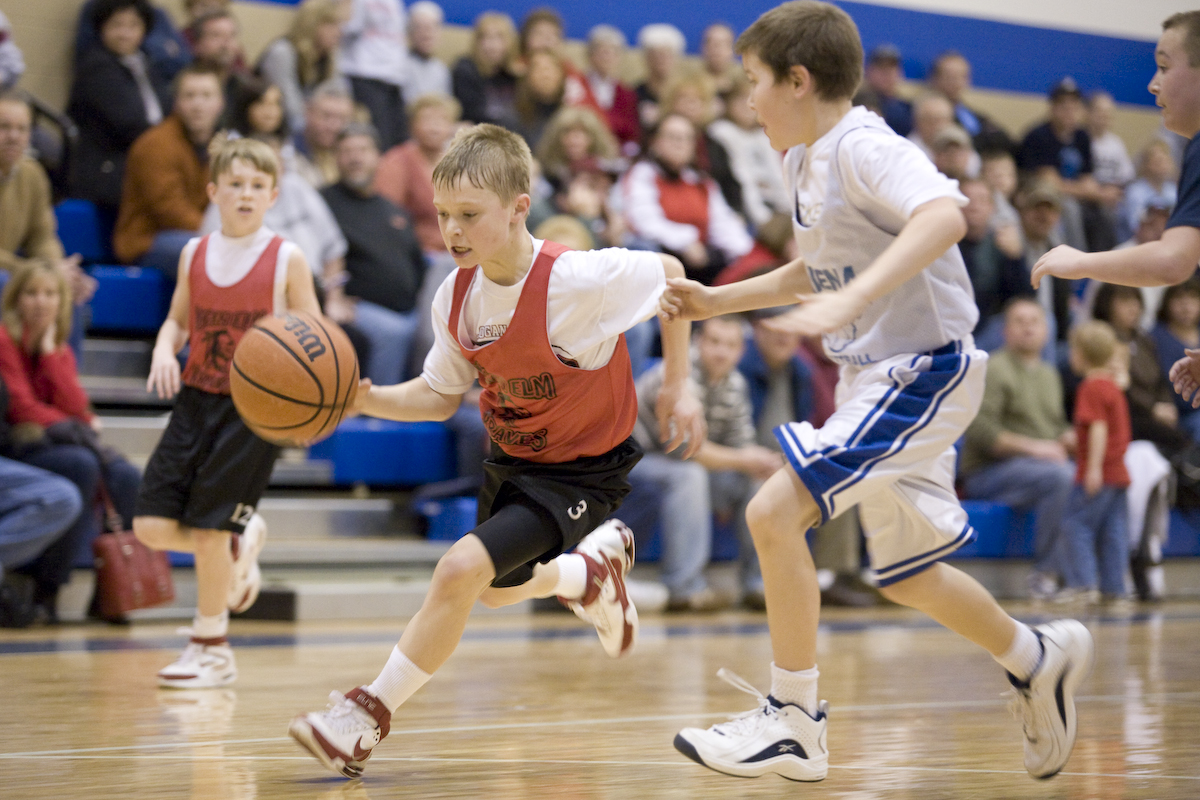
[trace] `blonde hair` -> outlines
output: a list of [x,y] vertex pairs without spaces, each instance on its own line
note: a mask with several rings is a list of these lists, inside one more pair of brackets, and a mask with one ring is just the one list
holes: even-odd
[[1162,139],[1152,139],[1143,149],[1138,158],[1137,172],[1140,177],[1146,177],[1146,172],[1150,156],[1156,152],[1164,155],[1172,165],[1171,179],[1178,178],[1178,166],[1175,161],[1170,145]]
[[422,111],[432,108],[438,109],[446,113],[451,122],[456,122],[461,118],[462,108],[461,103],[452,96],[440,93],[427,93],[419,96],[407,106],[407,114],[410,122],[414,120]]
[[574,216],[559,214],[550,217],[540,224],[533,233],[534,238],[552,241],[563,245],[575,250],[590,250],[595,248],[595,241],[592,234],[583,222]]
[[0,318],[15,342],[21,343],[24,324],[18,308],[20,296],[30,282],[40,276],[48,277],[56,286],[59,296],[59,307],[55,322],[55,334],[54,339],[56,346],[61,346],[66,340],[71,328],[72,312],[72,300],[70,291],[65,277],[54,262],[48,259],[35,259],[26,262],[16,269],[4,289],[0,305]]
[[211,183],[217,183],[220,176],[230,171],[235,160],[243,160],[258,170],[271,176],[274,185],[278,185],[281,169],[279,159],[271,146],[259,140],[250,138],[239,138],[226,140],[212,156],[210,172]]
[[687,90],[692,89],[698,93],[705,111],[705,117],[696,124],[703,126],[711,122],[714,116],[714,101],[716,97],[716,84],[714,78],[706,72],[700,69],[689,69],[682,72],[678,77],[671,81],[663,91],[660,115],[665,116],[674,113],[679,113],[676,106],[680,94]]
[[1112,358],[1117,346],[1117,337],[1113,327],[1104,321],[1092,320],[1078,325],[1069,332],[1069,346],[1076,351],[1088,368],[1101,368],[1107,366]]
[[[518,55],[518,38],[515,23],[509,15],[500,12],[490,11],[482,14],[475,20],[473,31],[471,49],[471,58],[483,77],[492,77],[498,70],[506,69],[511,72]],[[501,64],[497,66],[488,65],[483,63],[478,52],[480,40],[485,29],[493,26],[502,33],[507,41],[507,48],[506,55]]]
[[298,8],[286,37],[291,42],[297,53],[297,71],[302,87],[311,87],[335,76],[336,53],[321,54],[316,50],[316,33],[319,25],[331,23],[341,26],[343,14],[338,4],[331,0],[305,0]]
[[591,108],[581,107],[563,107],[550,118],[538,144],[537,157],[546,172],[551,174],[568,166],[567,159],[561,140],[563,134],[574,129],[582,129],[590,138],[588,155],[600,159],[615,159],[619,155],[617,142],[609,128],[596,114]]
[[477,188],[493,192],[506,204],[520,195],[529,193],[533,161],[528,144],[517,134],[492,124],[479,124],[459,131],[452,140],[446,152],[434,167],[432,181],[436,188],[451,189],[463,178]]

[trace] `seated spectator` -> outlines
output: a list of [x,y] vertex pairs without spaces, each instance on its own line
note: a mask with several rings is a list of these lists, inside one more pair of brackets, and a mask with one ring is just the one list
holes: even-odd
[[[195,23],[204,16],[217,12],[229,12],[232,4],[231,0],[183,0],[182,6],[185,16],[185,20],[181,30],[181,34],[190,52],[194,50],[196,42],[196,30]],[[246,71],[244,53],[239,52],[235,64],[235,70],[240,73]]]
[[1136,178],[1136,172],[1123,139],[1111,130],[1112,118],[1115,108],[1115,103],[1111,94],[1099,90],[1090,95],[1087,105],[1087,130],[1091,140],[1095,177],[1105,196],[1105,205],[1114,206],[1120,198],[1124,188]]
[[930,88],[950,101],[953,107],[953,119],[970,134],[977,149],[1000,149],[1011,150],[1013,144],[1006,131],[980,112],[968,106],[964,98],[971,85],[971,66],[965,57],[955,51],[947,51],[938,56],[931,66],[928,78]]
[[1138,327],[1144,310],[1142,294],[1136,287],[1101,284],[1095,296],[1092,317],[1111,326],[1118,342],[1124,344],[1128,352],[1128,387],[1124,390],[1129,410],[1133,439],[1152,441],[1167,458],[1182,452],[1190,443],[1191,437],[1179,427],[1179,412],[1174,402],[1175,393],[1161,368],[1154,341]]
[[642,133],[637,111],[638,99],[634,91],[620,80],[620,65],[626,45],[626,38],[620,30],[610,25],[602,24],[592,28],[588,36],[588,71],[581,86],[588,95],[587,104],[591,103],[601,110],[610,130],[619,141],[622,153],[628,157],[634,157],[640,149]]
[[1120,233],[1125,238],[1132,236],[1140,222],[1145,208],[1152,203],[1172,208],[1177,200],[1177,173],[1176,164],[1171,155],[1170,146],[1162,140],[1154,139],[1142,151],[1139,162],[1138,177],[1126,187],[1120,213]]
[[121,203],[113,239],[114,251],[122,263],[153,267],[174,278],[183,246],[199,230],[208,201],[207,148],[215,132],[224,104],[220,74],[204,64],[192,64],[182,70],[176,80],[177,92],[173,111],[163,122],[145,132],[134,142],[128,157]]
[[194,60],[200,64],[206,65],[216,72],[221,82],[224,95],[226,113],[232,108],[238,80],[249,75],[243,60],[243,51],[237,19],[226,9],[205,12],[198,16],[190,27]]
[[725,116],[712,122],[707,128],[710,138],[721,145],[729,156],[731,172],[740,186],[743,210],[749,222],[756,227],[763,225],[776,213],[791,214],[790,202],[783,180],[780,154],[772,148],[768,139],[749,104],[750,85],[744,76],[738,76],[725,97]]
[[1018,173],[1014,156],[1008,150],[989,150],[980,153],[980,176],[992,191],[992,197],[995,208],[991,226],[995,231],[1008,226],[1019,226],[1019,216],[1013,204],[1018,186]]
[[66,112],[79,128],[79,140],[72,161],[72,195],[91,201],[114,215],[120,202],[126,155],[135,140],[149,128],[162,122],[165,110],[170,108],[167,82],[141,49],[145,34],[153,20],[153,12],[147,0],[95,0],[92,23],[97,35],[97,44],[78,59]]
[[429,94],[451,95],[452,90],[451,76],[448,66],[435,55],[440,43],[444,18],[443,8],[431,0],[419,0],[408,7],[408,25],[409,47],[407,72],[403,89],[406,102],[410,105],[419,98]]
[[981,349],[990,351],[1002,346],[1004,322],[1002,310],[1012,297],[1030,294],[1028,275],[1024,265],[1022,238],[1015,225],[996,230],[992,229],[993,207],[992,192],[982,180],[969,179],[960,183],[960,189],[969,201],[963,210],[967,231],[959,246],[974,292],[979,311],[979,320],[975,330],[976,345]]
[[342,25],[342,39],[339,59],[341,72],[349,81],[355,102],[368,108],[371,122],[379,133],[383,147],[388,148],[407,140],[409,136],[402,85],[406,76],[408,53],[404,5],[399,2],[376,2],[372,0],[345,0],[349,10],[348,17]]
[[1032,299],[1016,298],[1005,309],[1004,347],[990,355],[983,400],[978,414],[967,430],[959,468],[968,498],[1008,504],[1019,512],[1033,510],[1035,517],[1035,564],[1028,583],[1034,597],[1046,598],[1053,594],[1062,569],[1056,555],[1063,517],[1074,481],[1075,469],[1069,458],[1074,449],[1074,438],[1065,418],[1061,380],[1058,371],[1039,357],[1049,338],[1046,317],[1040,305]]
[[350,244],[345,263],[346,279],[343,287],[336,273],[326,274],[327,307],[332,318],[354,323],[370,343],[370,353],[363,374],[378,385],[394,385],[403,381],[409,359],[409,349],[419,317],[415,307],[426,271],[422,247],[409,215],[374,189],[380,157],[375,131],[368,126],[353,123],[340,135],[337,150],[340,182],[321,191]]
[[354,113],[354,103],[348,91],[337,81],[328,81],[318,86],[313,92],[306,105],[305,124],[302,131],[295,134],[292,141],[296,154],[296,171],[317,190],[338,180],[335,150],[337,138],[351,121]]
[[316,87],[328,81],[340,79],[338,64],[338,48],[341,34],[340,29],[344,8],[334,0],[305,0],[298,7],[287,34],[275,40],[268,45],[259,59],[257,70],[262,77],[279,88],[282,93],[290,129],[295,132],[303,131],[306,123],[306,99]]
[[[669,591],[668,610],[711,611],[728,606],[733,598],[721,596],[707,584],[704,571],[710,559],[713,513],[732,521],[739,532],[739,542],[750,542],[745,525],[745,506],[760,484],[783,466],[783,456],[756,443],[746,380],[736,369],[745,347],[744,324],[740,317],[723,316],[700,323],[693,365],[694,390],[704,405],[709,435],[691,461],[682,461],[677,453],[663,453],[654,408],[664,377],[661,363],[644,373],[637,382],[639,414],[633,435],[647,453],[628,475],[633,491],[622,507],[623,518],[657,515],[662,535],[660,579]],[[740,555],[747,560],[755,550],[742,546]],[[751,583],[747,590],[761,592],[761,586]],[[758,571],[747,568],[749,577]]]
[[765,223],[754,230],[754,246],[748,253],[723,270],[713,281],[714,286],[729,284],[770,271],[799,257],[799,253],[793,233],[792,218],[790,214],[775,214]]
[[[168,13],[161,7],[150,5],[152,18],[140,47],[151,69],[167,83],[171,82],[179,71],[192,59],[190,43],[177,28]],[[77,73],[81,59],[101,42],[93,22],[97,0],[87,0],[80,8],[77,21],[73,57],[73,65]],[[0,89],[3,85],[4,59],[0,56]]]
[[954,124],[954,108],[951,102],[942,95],[933,93],[919,96],[913,103],[913,128],[906,137],[918,146],[933,160],[932,143],[938,133]]
[[945,128],[936,135],[930,144],[933,162],[939,171],[948,177],[960,181],[978,176],[980,168],[980,158],[973,148],[971,139],[964,129],[955,124]]
[[551,217],[539,225],[536,230],[532,232],[534,238],[552,241],[565,246],[573,250],[590,250],[595,248],[596,244],[591,232],[577,217],[561,214]]
[[[733,89],[735,81],[745,77],[735,51],[735,33],[730,26],[722,22],[716,22],[705,28],[702,34],[701,51],[701,59],[703,70],[713,79],[716,96],[722,100]],[[718,115],[724,112],[723,108],[716,111]]]
[[900,52],[894,45],[884,44],[873,49],[869,55],[864,73],[864,85],[875,93],[879,100],[881,115],[887,123],[898,135],[907,137],[913,128],[913,117],[912,104],[899,96],[899,88],[904,76]]
[[674,26],[666,23],[655,23],[643,27],[638,33],[638,45],[642,51],[645,62],[646,74],[644,81],[635,88],[638,105],[639,122],[644,132],[656,126],[661,116],[659,105],[662,93],[675,77],[679,62],[686,48],[686,41],[682,32]]
[[[1063,206],[1062,196],[1052,184],[1034,181],[1020,191],[1017,197],[1017,207],[1021,222],[1024,247],[1023,280],[1028,283],[1033,266],[1042,255],[1062,242],[1059,225]],[[1049,330],[1047,359],[1058,364],[1056,352],[1059,343],[1064,343],[1071,324],[1071,301],[1075,282],[1055,277],[1050,281],[1043,281],[1036,297],[1047,316]]]
[[730,155],[724,146],[709,133],[708,127],[715,117],[716,101],[714,82],[705,72],[693,70],[682,70],[663,92],[659,108],[662,117],[674,114],[682,115],[692,122],[697,132],[694,163],[697,168],[708,175],[716,182],[729,206],[738,214],[744,213],[741,187],[732,170]]
[[617,141],[602,120],[590,109],[582,107],[567,107],[559,110],[548,123],[535,154],[542,169],[543,176],[549,181],[556,195],[564,194],[574,177],[583,172],[608,169],[620,172],[620,166],[614,163],[619,158]]
[[516,84],[517,37],[514,23],[508,15],[497,12],[485,12],[476,19],[473,32],[471,51],[456,63],[452,72],[453,94],[462,106],[462,119],[472,123],[491,123],[516,130],[515,96]]
[[[1174,207],[1157,200],[1152,200],[1145,208],[1133,237],[1121,243],[1116,249],[1121,250],[1160,240],[1166,229],[1166,225]],[[1163,296],[1167,288],[1164,286],[1140,287],[1144,308],[1139,327],[1148,332],[1154,327]]]
[[630,169],[622,179],[621,190],[626,223],[632,233],[664,251],[679,256],[690,278],[709,284],[725,266],[751,250],[753,242],[743,222],[729,207],[715,182],[694,167],[696,129],[690,120],[678,114],[666,116],[652,131],[647,155]]
[[514,99],[514,106],[516,113],[516,130],[526,141],[532,149],[536,149],[546,126],[551,118],[564,104],[566,74],[561,59],[552,52],[543,50],[530,53],[526,58],[526,73],[518,79]]
[[281,89],[263,79],[252,76],[239,81],[234,96],[234,104],[228,115],[231,129],[244,137],[256,137],[272,141],[287,142],[289,138],[289,127]]
[[[563,51],[564,39],[564,25],[561,15],[552,8],[542,7],[531,10],[522,21],[519,34],[520,61],[518,67],[518,75],[527,73],[530,67],[530,58],[534,52],[549,52],[559,60],[561,69],[564,74],[564,83],[566,94],[565,102],[572,105],[588,103],[588,99],[583,89],[585,77]],[[593,110],[598,114],[602,114],[601,108],[593,105]]]
[[[1185,355],[1185,349],[1194,349],[1200,347],[1200,279],[1193,277],[1183,283],[1166,289],[1157,316],[1157,324],[1151,332],[1151,338],[1155,346],[1161,370],[1164,375],[1169,375],[1171,366]],[[1179,414],[1179,425],[1189,433],[1193,441],[1200,441],[1200,412],[1181,396],[1174,394],[1173,399]]]
[[374,190],[392,203],[406,211],[413,224],[421,247],[428,253],[445,254],[446,247],[439,228],[437,212],[433,204],[432,170],[453,137],[460,110],[458,101],[446,95],[426,95],[414,101],[409,108],[412,136],[411,140],[386,151],[374,172]]
[[125,525],[130,526],[141,478],[139,470],[111,448],[100,446],[97,434],[99,425],[78,378],[75,358],[64,342],[71,325],[67,283],[55,265],[43,261],[24,266],[6,285],[0,307],[0,373],[9,395],[7,422],[16,429],[17,459],[62,476],[75,484],[90,513],[81,513],[53,549],[59,557],[45,560],[32,575],[35,581],[34,602],[53,623],[59,588],[67,582],[74,564],[89,554],[91,542],[99,532],[99,517],[90,511],[102,481]]
[[25,65],[21,51],[14,41],[10,22],[0,10],[0,92],[4,92],[14,87],[24,73]]

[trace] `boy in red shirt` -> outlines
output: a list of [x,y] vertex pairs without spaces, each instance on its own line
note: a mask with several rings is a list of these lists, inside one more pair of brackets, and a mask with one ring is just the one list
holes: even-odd
[[1130,479],[1124,463],[1124,455],[1131,438],[1130,418],[1126,398],[1118,384],[1113,365],[1117,344],[1116,335],[1107,323],[1092,321],[1073,329],[1070,336],[1070,362],[1073,370],[1084,377],[1076,393],[1074,420],[1078,444],[1076,485],[1065,522],[1063,569],[1067,596],[1093,595],[1098,586],[1105,600],[1126,596],[1125,570],[1128,563],[1126,492]]
[[[606,519],[630,491],[627,475],[643,454],[631,436],[638,406],[623,332],[653,316],[668,277],[684,277],[683,265],[672,256],[613,248],[581,252],[532,237],[526,228],[532,155],[520,136],[487,123],[460,132],[432,172],[440,231],[458,269],[441,284],[431,304],[435,341],[419,377],[395,386],[377,387],[363,382],[355,410],[393,420],[445,420],[455,412],[477,378],[481,387],[480,410],[493,444],[479,500],[479,524],[449,549],[435,567],[428,594],[375,681],[342,695],[334,692],[329,710],[297,716],[288,733],[329,769],[352,779],[360,776],[373,747],[389,732],[392,714],[453,654],[476,600],[493,607],[555,595],[596,627],[607,654],[619,658],[633,649],[638,618],[625,590],[624,576],[633,562],[633,537],[626,525]],[[678,321],[662,324],[665,378],[655,410],[668,452],[688,439],[685,458],[705,441],[702,407],[687,389],[689,323]]]

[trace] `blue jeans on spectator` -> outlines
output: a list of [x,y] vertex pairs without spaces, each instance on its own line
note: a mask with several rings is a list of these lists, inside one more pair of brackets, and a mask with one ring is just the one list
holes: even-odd
[[188,241],[198,235],[194,232],[175,229],[170,229],[157,232],[149,249],[139,260],[139,266],[157,269],[165,274],[173,282],[177,276],[179,258]]
[[10,459],[0,458],[0,575],[6,569],[14,569],[36,563],[43,555],[80,515],[82,504],[79,492],[70,481],[48,472]]
[[396,385],[404,379],[411,346],[418,322],[419,315],[415,310],[403,313],[360,299],[355,306],[354,326],[369,340],[370,348],[365,374],[376,385]]
[[1128,523],[1125,488],[1105,486],[1094,496],[1089,497],[1079,485],[1072,490],[1069,510],[1065,522],[1062,561],[1065,584],[1068,588],[1089,589],[1099,588],[1104,595],[1112,597],[1124,596],[1127,592],[1125,576],[1129,561]]
[[658,324],[656,318],[651,318],[636,325],[625,332],[626,344],[630,359],[632,372],[635,378],[641,375],[647,367],[658,331]]
[[[42,447],[22,457],[22,461],[68,479],[78,490],[83,502],[83,510],[71,526],[40,559],[36,569],[24,570],[34,578],[42,594],[50,593],[68,581],[72,567],[92,565],[91,544],[100,531],[100,523],[95,504],[99,482],[103,475],[99,458],[92,449],[78,445],[61,444]],[[141,476],[137,468],[123,459],[117,459],[106,466],[107,487],[111,498],[127,529],[131,524]]]
[[1023,456],[1009,458],[977,470],[964,479],[968,497],[1006,504],[1019,511],[1033,510],[1035,517],[1035,535],[1034,539],[1035,571],[1048,575],[1059,575],[1062,571],[1058,556],[1059,535],[1074,483],[1075,467],[1072,462],[1058,463],[1052,461]]

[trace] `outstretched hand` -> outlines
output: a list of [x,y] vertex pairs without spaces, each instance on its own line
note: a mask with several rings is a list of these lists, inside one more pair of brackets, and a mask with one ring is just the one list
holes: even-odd
[[1200,408],[1200,394],[1197,390],[1200,386],[1200,349],[1185,349],[1185,356],[1174,363],[1169,372],[1168,376],[1175,390],[1185,401],[1189,401],[1193,408]]
[[1041,280],[1045,277],[1058,277],[1066,279],[1075,279],[1087,277],[1083,271],[1083,258],[1085,254],[1074,248],[1064,245],[1059,245],[1042,255],[1031,272],[1031,283],[1034,289],[1039,288]]
[[668,278],[666,287],[660,297],[658,313],[664,322],[671,322],[677,320],[697,320],[706,319],[714,315],[714,307],[715,297],[712,289],[696,281],[684,278]]
[[362,414],[364,406],[366,402],[372,386],[372,381],[368,378],[364,378],[360,380],[353,404],[345,412],[344,418],[350,418]]
[[808,295],[798,295],[798,306],[785,313],[763,320],[763,325],[769,329],[779,332],[798,334],[804,336],[814,336],[834,331],[852,322],[865,311],[866,303],[844,290]]

